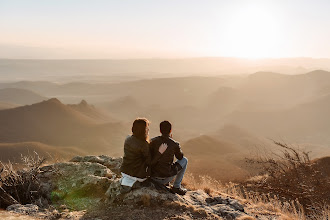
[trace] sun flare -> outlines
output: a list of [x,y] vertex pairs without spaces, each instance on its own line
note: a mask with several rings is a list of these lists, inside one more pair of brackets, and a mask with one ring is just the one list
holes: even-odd
[[223,47],[225,48],[220,48],[221,51],[226,53],[229,56],[249,58],[253,59],[256,58],[261,58],[274,57],[278,56],[280,48],[282,35],[279,29],[279,22],[278,18],[267,11],[257,7],[249,7],[237,11],[233,13],[230,19],[228,19],[227,27],[222,34],[225,35],[225,42],[230,42]]

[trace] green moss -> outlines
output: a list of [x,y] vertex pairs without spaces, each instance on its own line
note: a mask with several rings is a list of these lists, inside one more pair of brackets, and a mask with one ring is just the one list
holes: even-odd
[[54,204],[55,203],[58,201],[63,200],[67,193],[63,191],[57,190],[55,190],[51,192],[51,200]]
[[91,208],[98,204],[98,202],[102,199],[98,196],[95,196],[90,190],[84,189],[77,189],[70,187],[67,188],[63,188],[60,190],[56,190],[52,191],[51,196],[52,203],[56,206],[59,206],[63,204],[67,206],[69,209],[74,210],[83,210]]

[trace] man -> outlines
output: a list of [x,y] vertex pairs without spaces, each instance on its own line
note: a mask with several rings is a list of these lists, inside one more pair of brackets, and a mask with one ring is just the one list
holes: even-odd
[[[172,124],[168,121],[164,121],[160,123],[160,131],[162,135],[157,137],[153,138],[150,143],[151,157],[158,157],[159,153],[158,154],[159,149],[162,144],[166,144],[168,146],[164,153],[158,158],[156,163],[152,165],[151,170],[151,174],[152,180],[158,183],[166,185],[168,184],[175,178],[173,186],[171,191],[178,194],[183,195],[188,191],[181,187],[181,183],[186,170],[188,161],[186,157],[184,157],[180,146],[178,142],[174,141],[171,134],[172,130]],[[176,157],[177,161],[173,163],[174,156]]]

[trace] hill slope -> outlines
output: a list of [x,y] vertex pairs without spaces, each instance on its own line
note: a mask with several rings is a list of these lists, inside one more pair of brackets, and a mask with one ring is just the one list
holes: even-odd
[[74,146],[89,152],[103,152],[111,149],[115,151],[122,145],[122,137],[125,137],[125,130],[120,123],[105,123],[101,124],[89,117],[75,110],[69,106],[62,104],[58,99],[52,99],[36,104],[0,111],[0,141],[2,142],[11,143],[33,141],[56,146]]

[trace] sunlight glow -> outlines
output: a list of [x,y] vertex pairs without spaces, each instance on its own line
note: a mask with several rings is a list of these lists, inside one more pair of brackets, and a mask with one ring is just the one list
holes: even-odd
[[230,56],[249,58],[258,58],[277,57],[280,51],[279,51],[282,39],[279,23],[280,23],[280,19],[276,17],[267,11],[261,8],[250,6],[250,7],[239,10],[232,14],[232,17],[228,21],[227,27],[222,34],[225,34],[225,41],[229,43],[223,47],[218,49]]

